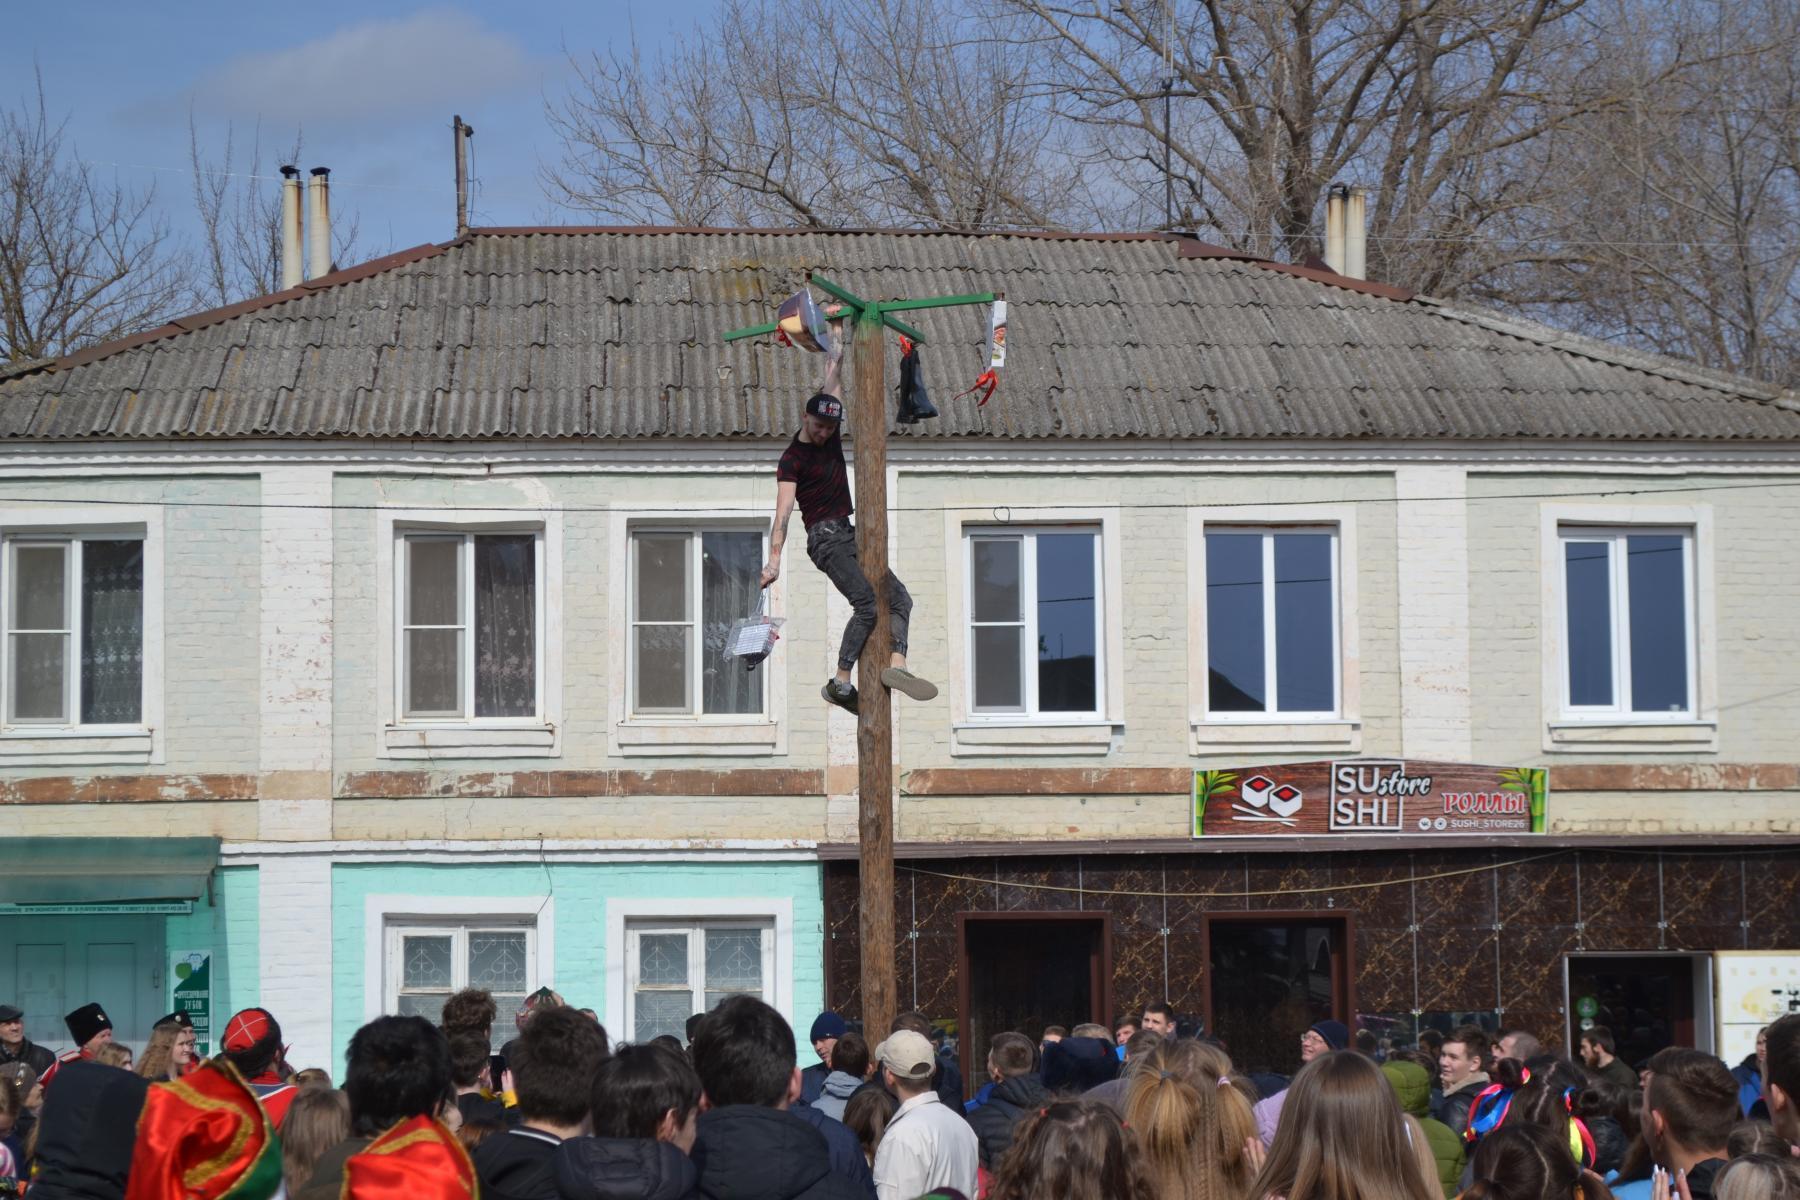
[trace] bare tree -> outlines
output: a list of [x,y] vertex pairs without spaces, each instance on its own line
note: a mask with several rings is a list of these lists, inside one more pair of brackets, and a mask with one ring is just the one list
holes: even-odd
[[575,62],[578,86],[547,112],[566,149],[561,164],[545,173],[546,191],[566,207],[630,221],[690,224],[900,225],[955,229],[1057,226],[1081,209],[1081,182],[1056,143],[1056,115],[1031,92],[1028,80],[1041,56],[1016,19],[989,20],[954,11],[942,0],[763,0],[755,8],[722,14],[715,27],[647,64],[637,49]]
[[[273,172],[264,175],[260,125],[256,128],[244,172],[238,172],[234,128],[228,124],[220,157],[215,161],[202,152],[192,112],[189,125],[194,204],[201,228],[196,267],[198,304],[221,306],[281,289],[281,177]],[[332,237],[334,266],[376,256],[360,244],[360,222],[353,210],[335,204]],[[280,160],[282,164],[299,164],[305,142],[298,129]]]
[[[1616,43],[1605,67],[1630,103],[1580,120],[1559,137],[1566,180],[1544,236],[1561,244],[1565,253],[1531,271],[1495,281],[1490,296],[1610,338],[1787,386],[1800,385],[1800,242],[1792,235],[1800,194],[1800,10],[1782,0],[1696,0],[1663,5],[1655,25],[1614,21]],[[1670,78],[1655,78],[1642,65],[1675,42],[1705,50],[1694,67]]]
[[0,110],[0,361],[32,360],[63,354],[157,324],[178,310],[188,292],[185,268],[156,209],[153,189],[137,192],[99,178],[92,167],[80,161],[66,139],[65,125],[50,118],[40,75],[33,95],[18,107]]

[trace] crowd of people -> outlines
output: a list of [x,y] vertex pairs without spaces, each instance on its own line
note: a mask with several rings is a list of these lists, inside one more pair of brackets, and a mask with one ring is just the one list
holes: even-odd
[[992,1035],[978,1086],[967,1087],[942,1030],[920,1013],[901,1014],[879,1040],[828,1011],[808,1031],[815,1062],[801,1068],[795,1031],[778,1011],[753,996],[731,996],[688,1022],[685,1036],[614,1045],[595,1015],[542,988],[518,1012],[516,1035],[494,1054],[495,1001],[473,988],[449,997],[436,1024],[422,1016],[380,1016],[355,1032],[338,1087],[324,1069],[293,1070],[274,1013],[246,1008],[224,1024],[219,1055],[200,1061],[193,1024],[179,1012],[162,1020],[135,1061],[98,1004],[67,1015],[72,1048],[57,1055],[25,1038],[21,1010],[0,1004],[0,1194],[43,1200],[368,1200],[918,1200],[1451,1200],[1800,1200],[1800,1013],[1773,1023],[1737,1068],[1701,1051],[1670,1046],[1633,1068],[1604,1027],[1585,1029],[1575,1060],[1548,1052],[1530,1032],[1466,1025],[1397,1047],[1327,1019],[1302,1032],[1293,1077],[1240,1071],[1223,1040],[1194,1034],[1162,1003],[1114,1023]]

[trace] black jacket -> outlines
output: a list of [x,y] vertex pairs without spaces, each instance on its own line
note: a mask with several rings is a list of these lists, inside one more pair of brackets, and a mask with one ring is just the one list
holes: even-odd
[[692,1160],[699,1173],[699,1192],[707,1200],[865,1200],[864,1194],[845,1176],[832,1169],[828,1147],[822,1135],[792,1114],[779,1110],[746,1105],[732,1105],[702,1113]]
[[457,1095],[456,1102],[465,1123],[480,1121],[498,1124],[504,1128],[515,1124],[516,1108],[510,1115],[503,1101],[497,1098],[485,1098],[477,1091]]
[[316,1164],[313,1175],[304,1186],[291,1196],[291,1200],[338,1200],[343,1190],[344,1171],[349,1159],[367,1148],[376,1139],[371,1136],[355,1136],[347,1139],[325,1151]]
[[36,1178],[28,1191],[44,1200],[114,1200],[123,1196],[131,1165],[137,1123],[145,1102],[150,1081],[121,1069],[85,1060],[71,1060],[58,1071],[56,1086],[47,1093],[36,1148]]
[[553,1156],[558,1191],[563,1200],[689,1200],[697,1195],[698,1172],[687,1155],[670,1143],[647,1139],[627,1139],[580,1137],[566,1140]]
[[809,1104],[817,1100],[822,1093],[824,1082],[831,1072],[831,1067],[822,1061],[802,1069],[802,1100]]
[[561,1139],[541,1131],[521,1126],[489,1137],[476,1146],[471,1156],[480,1184],[481,1195],[488,1200],[558,1200],[557,1176],[555,1162]]
[[1477,1096],[1492,1084],[1488,1077],[1482,1076],[1444,1094],[1440,1106],[1432,1114],[1461,1138],[1464,1134],[1468,1125],[1471,1108]]
[[1053,1098],[1036,1074],[1026,1074],[1008,1079],[994,1087],[987,1101],[966,1114],[979,1139],[981,1165],[993,1171],[1012,1144],[1017,1126],[1030,1114],[1048,1105]]
[[21,1042],[16,1052],[10,1051],[4,1044],[0,1044],[0,1066],[22,1062],[31,1067],[36,1076],[41,1077],[55,1060],[55,1054],[47,1048],[37,1045],[25,1037]]
[[1122,1065],[1117,1056],[1115,1045],[1103,1039],[1092,1037],[1068,1037],[1045,1047],[1041,1067],[1042,1080],[1048,1091],[1057,1094],[1079,1094],[1116,1077]]

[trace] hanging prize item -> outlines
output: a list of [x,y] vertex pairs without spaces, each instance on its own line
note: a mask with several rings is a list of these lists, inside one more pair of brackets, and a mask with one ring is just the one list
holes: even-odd
[[899,341],[902,354],[900,365],[900,381],[898,389],[897,421],[902,424],[915,424],[922,420],[938,417],[938,412],[929,400],[916,347],[909,337],[900,334]]
[[997,386],[1000,372],[1005,364],[1007,321],[1006,303],[1004,299],[996,299],[993,304],[990,321],[990,360],[987,368],[970,388],[957,395],[956,400],[966,395],[979,393],[979,405],[985,405]]
[[797,346],[808,351],[830,353],[835,341],[824,315],[815,302],[809,290],[803,288],[785,301],[778,311],[778,325],[777,338],[782,344]]

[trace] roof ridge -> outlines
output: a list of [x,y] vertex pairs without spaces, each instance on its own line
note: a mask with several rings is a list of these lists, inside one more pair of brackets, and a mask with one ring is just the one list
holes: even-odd
[[1419,294],[1412,299],[1436,315],[1621,368],[1706,387],[1721,393],[1746,397],[1791,411],[1800,412],[1800,393],[1739,374],[1686,362],[1667,355],[1617,344],[1593,336],[1562,329],[1533,319],[1459,301]]
[[810,235],[883,236],[1010,237],[1078,241],[1161,241],[1170,239],[1171,235],[1153,231],[1119,232],[1016,229],[989,229],[971,230],[893,227],[846,227],[842,228],[645,225],[543,225],[539,226],[511,226],[471,227],[458,241],[478,237],[629,235],[708,235],[804,236]]

